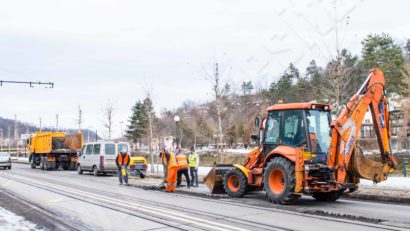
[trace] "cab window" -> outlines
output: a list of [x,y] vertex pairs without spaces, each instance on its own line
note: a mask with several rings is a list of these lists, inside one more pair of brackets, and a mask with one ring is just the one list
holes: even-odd
[[100,149],[101,145],[99,144],[94,144],[93,153],[95,155],[100,154]]
[[113,155],[117,154],[115,152],[115,144],[105,144],[105,154],[108,155]]
[[288,110],[282,112],[283,128],[282,141],[281,143],[288,145],[297,147],[302,145],[307,142],[306,141],[306,132],[304,124],[303,115],[303,111],[301,110]]
[[85,154],[88,155],[92,154],[93,145],[87,145],[86,151]]
[[269,144],[278,144],[279,142],[279,135],[280,128],[279,130],[280,120],[280,115],[278,111],[274,111],[274,112],[269,113],[265,129],[266,129],[265,142]]

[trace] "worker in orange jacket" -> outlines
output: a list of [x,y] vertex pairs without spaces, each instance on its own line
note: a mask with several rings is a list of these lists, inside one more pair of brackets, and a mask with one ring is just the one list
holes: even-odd
[[[128,185],[128,166],[130,162],[130,157],[128,153],[127,152],[127,148],[123,147],[119,154],[117,156],[115,161],[117,166],[117,171],[119,178],[119,184],[122,185],[123,185],[123,180],[128,187],[129,183]],[[123,175],[122,170],[123,168],[125,172],[125,175]]]
[[187,188],[190,188],[190,180],[188,172],[188,166],[189,168],[188,160],[186,155],[182,153],[180,149],[177,149],[176,156],[177,163],[178,165],[177,182],[177,186],[178,188],[181,184],[182,180],[182,175],[184,175],[187,183]]
[[170,152],[169,153],[168,168],[167,177],[167,181],[166,192],[173,192],[176,190],[177,176],[177,172],[178,168],[176,159],[174,153]]

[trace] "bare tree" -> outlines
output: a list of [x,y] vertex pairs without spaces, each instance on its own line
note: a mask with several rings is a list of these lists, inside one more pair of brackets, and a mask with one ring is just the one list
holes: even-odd
[[224,154],[220,155],[220,151],[223,151],[223,140],[222,119],[221,106],[222,102],[222,98],[227,92],[227,85],[223,83],[222,76],[224,71],[219,72],[219,66],[217,62],[213,64],[213,73],[212,75],[208,74],[206,70],[204,70],[204,71],[206,75],[206,79],[210,82],[212,86],[212,90],[215,98],[215,102],[217,115],[217,143],[216,141],[217,155],[220,156],[221,163],[223,160],[223,155]]
[[154,172],[154,157],[152,148],[153,132],[153,108],[152,103],[151,96],[150,92],[147,92],[147,96],[145,100],[144,99],[144,104],[145,110],[147,114],[148,120],[148,130],[149,138],[148,136],[149,146],[149,151],[151,168],[151,172]]
[[113,114],[114,108],[111,102],[109,100],[104,107],[103,110],[104,120],[103,124],[104,126],[107,130],[107,136],[110,141],[112,137],[113,117]]

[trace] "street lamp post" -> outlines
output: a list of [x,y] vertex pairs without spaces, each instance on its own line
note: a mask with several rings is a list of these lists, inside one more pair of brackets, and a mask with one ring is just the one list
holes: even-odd
[[179,131],[179,125],[180,117],[176,115],[174,118],[174,120],[176,123],[176,145],[178,148],[180,144],[179,143],[179,133],[178,135]]

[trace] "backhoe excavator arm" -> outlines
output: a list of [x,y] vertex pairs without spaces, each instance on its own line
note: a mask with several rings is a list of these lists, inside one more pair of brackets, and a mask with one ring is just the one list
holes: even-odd
[[[378,69],[372,69],[368,77],[356,94],[352,97],[350,101],[337,119],[332,122],[331,126],[332,132],[331,143],[329,151],[328,165],[337,170],[336,174],[336,178],[339,183],[347,183],[345,178],[349,175],[359,178],[363,178],[379,182],[385,180],[390,172],[394,171],[397,165],[396,161],[392,154],[390,147],[390,133],[388,107],[388,100],[384,90],[385,80],[382,71]],[[371,161],[365,158],[360,152],[362,150],[356,150],[356,144],[367,109],[370,109],[372,115],[374,131],[376,135],[382,160],[382,163]]]

